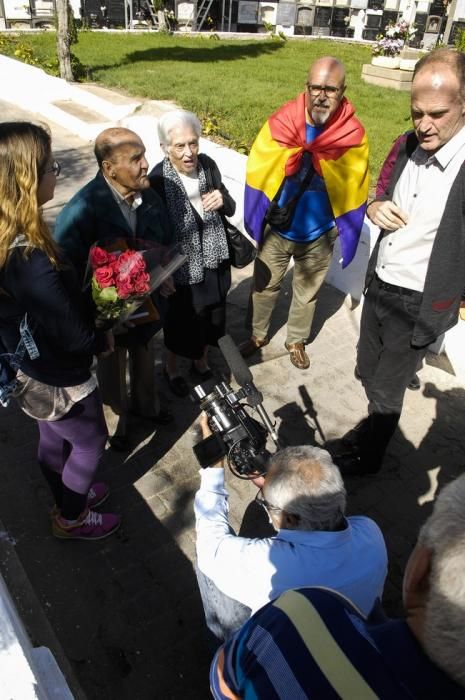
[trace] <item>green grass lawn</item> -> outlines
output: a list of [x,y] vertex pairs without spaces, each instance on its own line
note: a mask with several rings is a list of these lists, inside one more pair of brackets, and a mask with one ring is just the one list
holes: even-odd
[[[347,96],[355,104],[358,116],[367,129],[371,147],[371,168],[373,176],[377,175],[383,159],[396,135],[410,127],[409,94],[369,85],[361,80],[362,64],[370,62],[371,52],[368,46],[325,40],[280,42],[271,39],[266,41],[236,40],[164,35],[156,33],[138,35],[82,32],[77,45],[72,46],[73,51],[87,68],[90,79],[109,87],[121,89],[135,96],[173,100],[184,108],[197,112],[206,126],[227,139],[233,147],[250,146],[259,128],[272,112],[303,89],[309,65],[318,57],[330,54],[343,61],[347,70]],[[26,37],[37,54],[46,59],[55,52],[54,33],[44,33]]]

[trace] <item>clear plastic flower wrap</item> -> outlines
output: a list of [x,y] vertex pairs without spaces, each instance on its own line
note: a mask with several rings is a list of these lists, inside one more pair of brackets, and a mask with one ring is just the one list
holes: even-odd
[[95,322],[98,327],[109,328],[127,321],[134,323],[143,323],[158,319],[158,314],[151,298],[152,293],[171,277],[175,270],[185,262],[186,258],[179,245],[168,246],[140,239],[98,240],[90,249],[84,284],[84,289],[91,287],[92,298],[95,305]]

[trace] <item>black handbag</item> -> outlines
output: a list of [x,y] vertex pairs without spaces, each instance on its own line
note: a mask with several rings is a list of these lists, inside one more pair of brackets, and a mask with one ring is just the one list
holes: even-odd
[[244,235],[227,219],[223,215],[222,219],[226,234],[229,253],[229,259],[232,266],[239,269],[246,267],[249,264],[254,261],[257,251],[255,247],[248,238]]
[[[233,224],[227,219],[224,215],[220,214],[223,224],[225,230],[229,254],[229,261],[233,267],[240,269],[245,267],[255,259],[257,251],[252,242]],[[207,188],[211,191],[215,189],[210,168],[204,166]]]
[[284,206],[280,207],[275,199],[269,205],[265,218],[265,222],[275,229],[282,231],[287,231],[291,225],[297,204],[301,196],[311,179],[315,171],[311,163],[309,168],[300,184],[297,192]]

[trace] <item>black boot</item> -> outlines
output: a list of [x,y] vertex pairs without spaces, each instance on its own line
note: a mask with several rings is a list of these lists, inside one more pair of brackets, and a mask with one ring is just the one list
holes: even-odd
[[373,413],[364,421],[356,426],[359,438],[356,444],[352,446],[352,453],[341,456],[335,460],[342,474],[346,476],[377,474],[381,468],[386,450],[399,422],[400,414],[387,414]]

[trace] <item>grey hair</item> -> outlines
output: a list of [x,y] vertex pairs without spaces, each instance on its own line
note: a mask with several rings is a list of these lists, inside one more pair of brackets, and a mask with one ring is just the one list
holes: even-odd
[[430,658],[460,685],[465,687],[465,637],[464,633],[465,625],[465,474],[446,486],[441,492],[436,500],[433,513],[422,527],[418,540],[419,544],[432,550],[432,557],[428,597],[426,606],[423,645]]
[[198,139],[200,137],[202,130],[201,124],[197,116],[192,112],[181,110],[175,110],[164,113],[160,118],[158,122],[158,133],[160,144],[163,146],[168,146],[171,144],[170,133],[175,127],[191,127]]
[[339,469],[332,461],[330,454],[326,451],[317,447],[304,445],[284,448],[271,457],[263,490],[266,500],[273,506],[298,517],[297,530],[334,530],[340,524],[345,512],[346,504],[346,493]]

